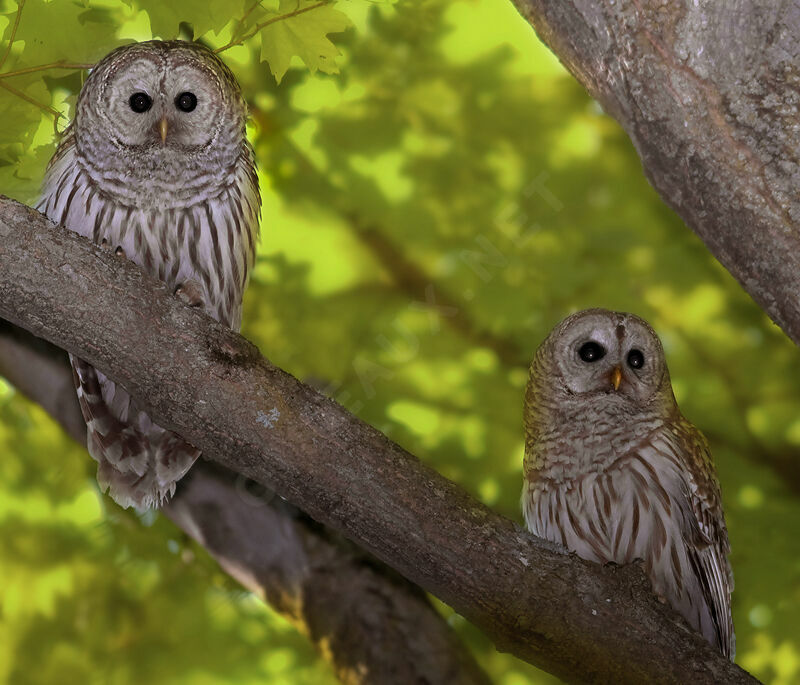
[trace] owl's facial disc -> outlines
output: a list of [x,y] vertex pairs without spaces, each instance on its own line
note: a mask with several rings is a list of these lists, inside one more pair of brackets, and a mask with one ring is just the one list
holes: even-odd
[[663,351],[656,335],[644,321],[632,315],[600,310],[590,310],[568,318],[554,333],[557,353],[556,360],[562,386],[568,394],[607,396],[643,402],[649,399],[661,386],[665,370]]
[[131,49],[107,68],[108,73],[97,91],[98,105],[91,110],[100,113],[102,126],[113,143],[136,154],[160,154],[159,150],[169,149],[189,153],[199,151],[213,143],[223,127],[235,128],[238,122],[232,120],[236,115],[227,107],[220,76],[212,67],[196,58],[191,51],[178,49],[163,53],[153,51]]

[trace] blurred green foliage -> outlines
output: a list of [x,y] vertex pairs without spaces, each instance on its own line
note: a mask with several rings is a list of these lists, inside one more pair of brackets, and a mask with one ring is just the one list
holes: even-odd
[[[248,38],[224,52],[251,105],[264,204],[262,245],[246,304],[244,333],[273,361],[297,376],[327,385],[331,396],[504,514],[519,521],[522,393],[530,354],[555,322],[578,307],[601,306],[637,312],[662,334],[679,402],[687,416],[707,433],[717,462],[733,548],[738,661],[766,683],[800,683],[800,354],[648,186],[628,139],[538,41],[508,0],[339,1],[260,27],[263,22],[313,3],[308,0],[245,1],[27,0],[9,56],[0,67],[0,192],[32,202],[55,143],[52,109],[68,119],[86,71],[72,68],[2,75],[53,62],[92,63],[115,46],[133,39],[196,37],[215,47]],[[0,381],[0,681],[12,683],[329,683],[333,678],[301,635],[222,574],[208,557],[161,517],[122,511],[96,491],[93,462],[42,413]],[[495,681],[503,685],[553,682],[550,678],[494,648],[458,615],[450,619]],[[0,0],[0,60],[5,53],[16,17],[16,2]]]

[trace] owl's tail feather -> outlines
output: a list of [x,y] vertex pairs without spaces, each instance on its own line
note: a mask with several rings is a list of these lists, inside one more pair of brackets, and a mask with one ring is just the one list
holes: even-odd
[[87,442],[89,453],[98,463],[97,477],[102,491],[107,491],[120,506],[127,508],[131,506],[142,509],[158,507],[174,493],[177,481],[184,476],[201,452],[174,433],[155,425],[143,412],[133,412],[134,416],[129,416],[130,401],[123,389],[116,386],[86,362],[71,356],[73,375],[82,412],[87,425]]

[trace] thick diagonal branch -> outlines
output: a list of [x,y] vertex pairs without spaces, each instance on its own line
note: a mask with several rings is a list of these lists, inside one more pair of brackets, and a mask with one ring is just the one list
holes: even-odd
[[624,128],[637,148],[650,182],[766,312],[796,343],[800,343],[800,200],[797,190],[800,171],[800,139],[797,135],[797,110],[800,94],[800,4],[789,2],[664,0],[512,0],[541,37],[582,84]]
[[[332,532],[325,530],[279,497],[219,465],[201,460],[195,465],[163,512],[204,547],[234,579],[261,597],[311,639],[334,670],[340,681],[349,685],[379,685],[422,682],[488,685],[488,680],[444,620],[418,588]],[[28,398],[39,403],[77,442],[86,443],[86,426],[81,415],[66,352],[6,322],[0,320],[0,373]]]
[[456,609],[490,636],[498,647],[570,680],[600,682],[755,682],[746,673],[723,658],[656,599],[638,567],[607,569],[561,553],[556,547],[530,535],[486,507],[338,405],[269,363],[245,339],[174,299],[162,284],[148,278],[131,263],[100,251],[72,233],[53,225],[35,211],[8,200],[0,200],[0,316],[82,357],[121,384],[164,426],[176,431],[203,450],[206,457],[277,492],[318,521],[332,527]]

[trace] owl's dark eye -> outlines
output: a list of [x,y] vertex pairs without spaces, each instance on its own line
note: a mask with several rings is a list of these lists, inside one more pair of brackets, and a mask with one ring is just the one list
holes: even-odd
[[197,98],[192,92],[184,92],[179,94],[175,100],[175,104],[178,109],[184,112],[191,112],[197,107]]
[[137,92],[130,96],[129,102],[130,108],[137,113],[143,113],[149,110],[152,105],[152,99],[145,92]]
[[630,367],[634,369],[639,369],[643,367],[645,360],[643,353],[637,349],[631,349],[627,356],[627,362]]
[[605,356],[606,352],[605,348],[597,342],[590,341],[583,344],[578,351],[579,356],[584,362],[591,363],[595,362],[601,359]]

